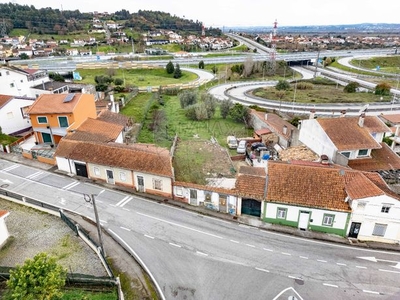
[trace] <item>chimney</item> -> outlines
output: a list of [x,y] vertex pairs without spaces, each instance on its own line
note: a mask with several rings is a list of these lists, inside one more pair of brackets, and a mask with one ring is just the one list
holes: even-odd
[[283,127],[283,134],[286,135],[287,133],[287,127],[285,124]]
[[365,113],[362,113],[359,118],[358,125],[361,127],[365,126],[364,125]]
[[110,100],[113,104],[114,100],[114,97],[112,93],[110,96]]
[[315,109],[311,109],[310,112],[309,119],[314,119],[315,118],[315,114],[316,110]]
[[266,112],[264,118],[266,121],[268,118],[268,114]]
[[345,117],[346,113],[346,110],[342,110],[341,113],[340,117]]

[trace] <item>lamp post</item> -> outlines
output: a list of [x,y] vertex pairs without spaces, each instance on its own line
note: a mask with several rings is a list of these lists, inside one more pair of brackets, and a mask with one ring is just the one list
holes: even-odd
[[106,255],[103,244],[101,230],[100,223],[99,219],[96,205],[95,200],[95,194],[83,194],[84,196],[84,200],[88,203],[94,204],[93,205],[95,216],[95,217],[98,233],[99,240],[101,251],[104,257],[106,256]]

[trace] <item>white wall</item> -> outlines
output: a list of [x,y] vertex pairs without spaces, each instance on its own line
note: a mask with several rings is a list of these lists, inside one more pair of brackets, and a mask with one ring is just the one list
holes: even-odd
[[76,173],[75,167],[74,162],[65,158],[60,157],[56,157],[56,161],[58,169],[67,173],[77,174]]
[[25,107],[32,105],[34,101],[32,100],[16,99],[14,98],[5,105],[0,109],[0,125],[2,128],[3,133],[8,134],[14,133],[31,127],[30,118],[24,118],[20,108]]
[[[144,184],[145,192],[147,191],[145,190],[159,191],[159,192],[172,194],[172,183],[171,178],[167,177],[159,176],[151,174],[140,172],[138,172],[134,171],[134,184],[136,188],[138,187],[137,176],[142,176],[144,179]],[[153,187],[153,180],[161,180],[162,182],[162,190],[155,190]]]
[[9,214],[9,212],[4,215],[4,216],[0,218],[0,246],[7,240],[9,236],[9,232],[6,225],[5,220],[6,218]]
[[317,121],[316,119],[301,120],[301,125],[299,137],[299,140],[303,143],[309,148],[317,154],[320,155],[324,154],[328,156],[330,160],[335,159],[336,148]]
[[[30,83],[29,83],[26,75],[1,68],[0,69],[1,74],[0,79],[0,94],[18,96],[30,96]],[[11,86],[12,83],[15,86]]]
[[[113,167],[104,166],[96,164],[88,163],[87,166],[88,173],[88,177],[91,179],[98,179],[102,180],[107,181],[107,177],[106,170],[111,170],[113,173],[114,184],[117,184],[133,186],[133,180],[132,171],[125,169],[124,169]],[[95,169],[98,170],[98,173],[95,172]]]

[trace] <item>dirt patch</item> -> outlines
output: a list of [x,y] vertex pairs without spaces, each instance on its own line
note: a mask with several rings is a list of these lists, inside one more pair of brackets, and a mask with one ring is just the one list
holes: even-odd
[[231,161],[227,149],[218,144],[217,142],[208,140],[202,140],[194,138],[194,139],[186,141],[178,141],[177,147],[175,152],[174,159],[175,176],[177,181],[186,181],[201,184],[206,184],[206,178],[235,177],[235,169]]

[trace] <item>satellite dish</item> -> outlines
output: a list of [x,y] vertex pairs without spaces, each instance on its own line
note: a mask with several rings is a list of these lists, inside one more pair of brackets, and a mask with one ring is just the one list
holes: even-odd
[[369,104],[364,105],[359,111],[359,115],[360,114],[367,111],[367,110],[369,106]]

